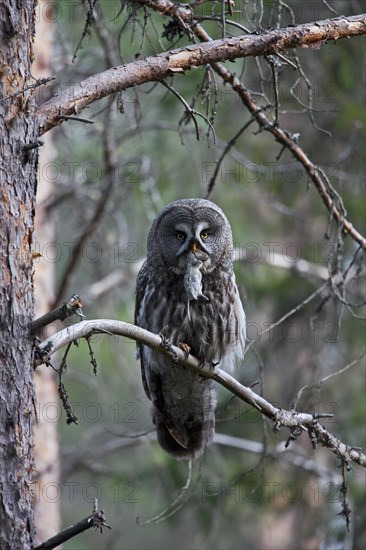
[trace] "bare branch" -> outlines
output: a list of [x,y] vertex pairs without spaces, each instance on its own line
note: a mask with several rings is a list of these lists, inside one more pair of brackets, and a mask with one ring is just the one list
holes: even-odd
[[[90,77],[68,88],[38,108],[37,113],[41,135],[61,123],[59,116],[71,116],[79,113],[90,104],[106,96],[128,88],[148,82],[161,80],[172,74],[185,71],[194,67],[226,61],[249,56],[267,55],[281,53],[289,49],[310,45],[322,41],[332,40],[366,34],[366,14],[325,20],[267,32],[220,40],[208,41],[201,44],[187,46],[113,68]],[[178,4],[170,2],[176,10]],[[187,8],[183,9],[179,11],[191,11]],[[178,16],[183,19],[182,13]]]
[[85,118],[72,116],[64,115],[59,115],[56,117],[60,120],[68,120],[80,122],[88,124],[94,124],[94,121],[90,120]]
[[92,514],[60,532],[56,535],[43,543],[35,547],[34,550],[50,550],[69,540],[79,534],[93,527],[100,530],[101,534],[104,528],[112,529],[106,522],[106,520],[103,509],[99,511],[94,511]]
[[61,306],[51,311],[39,318],[32,322],[31,327],[31,332],[36,332],[42,328],[53,322],[56,320],[64,321],[67,317],[76,314],[83,319],[85,317],[82,312],[82,303],[79,295],[73,294],[71,298],[68,302],[64,302]]
[[329,277],[329,273],[326,267],[309,261],[302,258],[296,258],[293,262],[287,261],[283,254],[272,252],[268,252],[262,248],[260,258],[253,257],[250,253],[250,249],[246,248],[237,248],[234,252],[235,256],[234,261],[242,262],[241,261],[252,263],[264,263],[274,267],[286,269],[303,276],[310,277],[316,277],[328,282]]
[[[366,13],[351,17],[342,17],[275,30],[268,31],[262,34],[248,35],[222,40],[213,40],[199,24],[194,26],[194,33],[203,43],[177,49],[111,69],[90,77],[66,90],[40,107],[37,112],[41,135],[60,123],[60,118],[77,114],[93,102],[106,96],[146,82],[163,80],[167,76],[178,73],[183,73],[191,68],[209,64],[237,93],[256,120],[261,128],[271,132],[277,140],[299,160],[313,182],[326,207],[333,217],[341,226],[344,233],[348,234],[366,250],[366,240],[345,217],[345,212],[339,197],[317,166],[312,163],[298,144],[297,139],[270,122],[254,102],[250,93],[235,75],[226,69],[220,62],[248,56],[271,55],[290,49],[342,38],[366,34]],[[190,8],[181,6],[171,1],[138,0],[138,4],[150,7],[161,13],[167,14],[182,22],[193,21],[194,15]]]
[[[203,376],[214,380],[226,388],[241,399],[259,411],[265,416],[274,422],[274,429],[278,430],[282,427],[306,431],[318,442],[331,450],[335,455],[348,463],[353,461],[360,465],[366,467],[366,455],[359,449],[350,447],[343,443],[335,436],[329,432],[319,423],[318,419],[329,415],[315,415],[277,408],[247,387],[240,384],[237,380],[221,369],[210,365],[203,365],[194,357],[185,353],[181,348],[172,345],[168,347],[163,345],[161,337],[146,330],[129,323],[115,320],[100,319],[96,320],[84,321],[60,331],[43,342],[39,347],[39,354],[44,362],[48,362],[51,355],[62,347],[80,338],[84,338],[96,333],[106,333],[125,336],[148,346],[156,351],[172,357],[179,363],[195,371]],[[37,364],[42,362],[39,358]]]
[[251,453],[258,454],[262,454],[265,452],[267,458],[283,459],[286,462],[324,479],[339,483],[341,480],[341,475],[323,467],[319,467],[314,461],[302,455],[303,449],[299,446],[294,450],[285,447],[285,442],[283,441],[277,444],[274,448],[266,449],[263,443],[236,437],[230,435],[219,433],[215,433],[214,440],[216,444]]
[[[129,272],[124,268],[118,268],[100,279],[86,287],[82,292],[83,294],[83,300],[85,304],[89,304],[95,301],[105,294],[109,292],[115,288],[127,283],[130,282]],[[135,277],[138,273],[134,273]],[[141,267],[140,263],[138,267]]]
[[[240,81],[235,74],[230,72],[226,67],[216,60],[212,65],[213,70],[236,91],[243,103],[255,118],[261,129],[269,131],[282,146],[290,151],[297,160],[301,163],[318,192],[326,207],[332,216],[341,227],[343,232],[349,235],[366,250],[366,238],[359,232],[352,225],[346,218],[342,202],[339,196],[330,185],[329,181],[319,167],[312,163],[300,146],[296,137],[284,131],[275,124],[271,124],[263,112],[259,110],[258,106],[254,101],[250,92]],[[177,17],[178,4],[169,0],[135,0],[139,4],[148,6],[161,13],[170,15],[172,17]],[[194,27],[195,35],[204,43],[216,43],[219,41],[213,41],[207,32],[197,23]],[[253,55],[268,55],[268,53],[277,54],[279,49],[282,51],[299,46],[308,47],[310,43],[303,42],[286,47],[283,43],[280,48],[274,48],[273,52],[261,51]],[[185,17],[187,21],[191,21],[195,18],[193,12],[186,8],[184,14],[179,13],[180,18]],[[307,28],[313,26],[322,25],[323,21],[299,26],[294,25],[292,29]],[[364,34],[366,26],[366,14],[354,17],[362,22]],[[340,22],[342,18],[327,20],[332,23]],[[333,39],[337,40],[343,35],[333,35]],[[286,29],[275,31],[286,34]],[[268,33],[257,36],[260,40]],[[322,42],[322,38],[311,43]],[[345,18],[349,21],[355,18]],[[222,42],[231,42],[232,39]],[[330,40],[329,36],[325,40]],[[227,60],[223,58],[219,61]]]
[[[346,218],[344,210],[340,203],[339,198],[333,189],[329,189],[329,182],[325,179],[324,174],[321,169],[312,162],[300,146],[296,137],[270,123],[263,111],[260,110],[254,101],[250,92],[235,75],[228,70],[222,63],[213,63],[212,66],[214,71],[237,92],[243,103],[255,118],[261,129],[269,131],[284,148],[288,149],[304,168],[313,183],[330,214],[341,226],[344,233],[348,234],[364,249],[366,249],[366,238],[358,231],[353,226]],[[196,26],[196,34],[204,41],[212,40],[202,27]]]

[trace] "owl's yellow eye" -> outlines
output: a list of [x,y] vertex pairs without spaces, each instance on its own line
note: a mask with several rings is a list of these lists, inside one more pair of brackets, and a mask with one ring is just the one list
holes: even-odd
[[182,232],[178,232],[180,231],[176,232],[176,238],[181,241],[185,239],[185,234]]
[[208,238],[209,237],[209,233],[206,231],[202,231],[200,235],[201,239],[205,239],[204,240]]

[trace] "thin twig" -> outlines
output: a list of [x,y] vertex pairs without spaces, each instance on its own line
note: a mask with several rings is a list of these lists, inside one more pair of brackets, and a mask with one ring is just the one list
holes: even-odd
[[274,56],[265,56],[265,59],[268,63],[270,67],[272,75],[273,83],[274,96],[275,118],[274,124],[277,128],[279,125],[279,101],[278,78],[278,67],[282,65],[279,60]]
[[214,172],[209,182],[207,189],[207,193],[205,198],[207,199],[211,196],[220,168],[225,157],[245,130],[255,121],[255,117],[251,117],[241,129],[229,140],[218,161],[216,164]]
[[64,409],[66,413],[67,419],[67,424],[78,424],[78,420],[69,402],[69,399],[67,391],[63,381],[63,374],[67,369],[67,365],[66,360],[70,349],[73,342],[76,343],[77,339],[68,343],[60,365],[59,369],[56,369],[59,378],[58,391]]
[[84,27],[81,38],[80,38],[75,50],[74,53],[72,60],[72,63],[74,63],[77,57],[78,51],[82,48],[82,44],[86,36],[90,35],[90,28],[94,22],[94,4],[93,0],[86,0],[86,3],[88,7]]
[[85,118],[73,116],[63,115],[58,115],[55,117],[59,120],[67,120],[76,121],[88,124],[94,124],[94,121]]
[[184,505],[187,501],[189,497],[188,490],[190,486],[192,478],[192,459],[189,459],[188,464],[188,472],[186,482],[172,502],[164,509],[158,514],[148,519],[141,521],[139,517],[135,518],[138,525],[145,525],[151,523],[159,523],[163,521],[176,514]]
[[97,363],[90,341],[90,337],[86,337],[85,339],[86,339],[88,347],[89,353],[91,359],[90,362],[93,368],[93,372],[96,377],[98,373],[98,367]]
[[250,342],[246,348],[245,356],[254,344],[255,345],[258,340],[260,340],[263,335],[271,331],[276,327],[283,323],[287,319],[302,309],[306,305],[311,301],[318,295],[330,284],[326,282],[296,306],[289,311],[285,314],[279,319],[275,322],[264,329],[258,337]]
[[23,151],[27,152],[31,150],[36,149],[44,145],[44,141],[43,141],[39,139],[36,140],[23,146]]
[[351,509],[348,500],[347,496],[348,492],[348,487],[346,475],[346,472],[350,470],[349,466],[345,459],[342,459],[341,467],[342,471],[342,479],[343,479],[340,491],[341,495],[341,499],[342,511],[337,515],[343,515],[345,518],[347,530],[349,533],[350,529],[350,525]]
[[36,78],[36,83],[25,86],[23,89],[16,92],[5,97],[0,99],[0,103],[8,101],[19,95],[23,94],[27,91],[38,87],[56,79],[55,75],[50,77],[48,77],[37,79]]
[[183,122],[188,122],[191,117],[195,125],[196,133],[196,138],[198,142],[200,138],[198,124],[195,117],[198,116],[202,118],[206,122],[208,126],[211,130],[213,137],[213,141],[215,144],[216,136],[215,131],[213,126],[209,119],[204,115],[191,107],[183,97],[171,86],[163,80],[160,82],[179,99],[185,107],[186,111],[184,115],[179,124],[180,127]]
[[[349,363],[347,365],[336,372],[328,375],[319,380],[319,382],[315,385],[318,386],[329,380],[342,374],[355,365],[366,355],[366,351],[365,350],[360,356]],[[313,386],[309,386],[308,389],[309,389]]]
[[103,533],[103,528],[112,529],[106,522],[106,518],[103,510],[99,511],[95,511],[90,515],[82,520],[79,521],[73,525],[61,531],[56,535],[34,548],[34,550],[51,550],[69,540],[79,534],[93,527]]
[[34,333],[46,326],[57,320],[64,321],[68,317],[75,314],[79,316],[82,319],[86,318],[82,312],[82,303],[79,294],[73,294],[71,298],[68,302],[64,302],[61,306],[47,313],[41,317],[34,320],[31,324],[31,331]]

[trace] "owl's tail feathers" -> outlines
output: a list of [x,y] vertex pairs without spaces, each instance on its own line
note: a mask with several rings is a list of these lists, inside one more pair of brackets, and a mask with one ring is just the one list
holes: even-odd
[[189,420],[189,427],[183,425],[179,430],[171,420],[163,416],[155,406],[153,409],[153,421],[156,427],[158,441],[161,447],[168,453],[177,459],[195,459],[201,456],[206,446],[212,442],[214,431],[214,415],[209,422],[209,426],[202,422]]
[[177,428],[175,427],[173,422],[169,418],[165,417],[162,416],[162,419],[165,426],[169,433],[178,444],[181,448],[188,449],[189,439],[187,435],[188,434],[180,434]]

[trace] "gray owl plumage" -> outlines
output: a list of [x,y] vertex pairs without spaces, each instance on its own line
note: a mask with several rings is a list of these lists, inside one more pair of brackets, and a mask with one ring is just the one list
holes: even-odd
[[[168,204],[155,219],[148,235],[147,258],[138,275],[136,289],[135,324],[154,333],[162,333],[175,345],[185,342],[190,348],[190,354],[207,363],[218,364],[222,369],[231,372],[242,358],[245,344],[245,316],[237,288],[233,271],[233,247],[231,227],[220,207],[210,201],[201,199],[184,199]],[[203,453],[205,446],[212,442],[215,425],[216,391],[214,382],[203,377],[144,345],[138,344],[144,390],[153,405],[152,414],[161,447],[176,458],[197,458]]]

